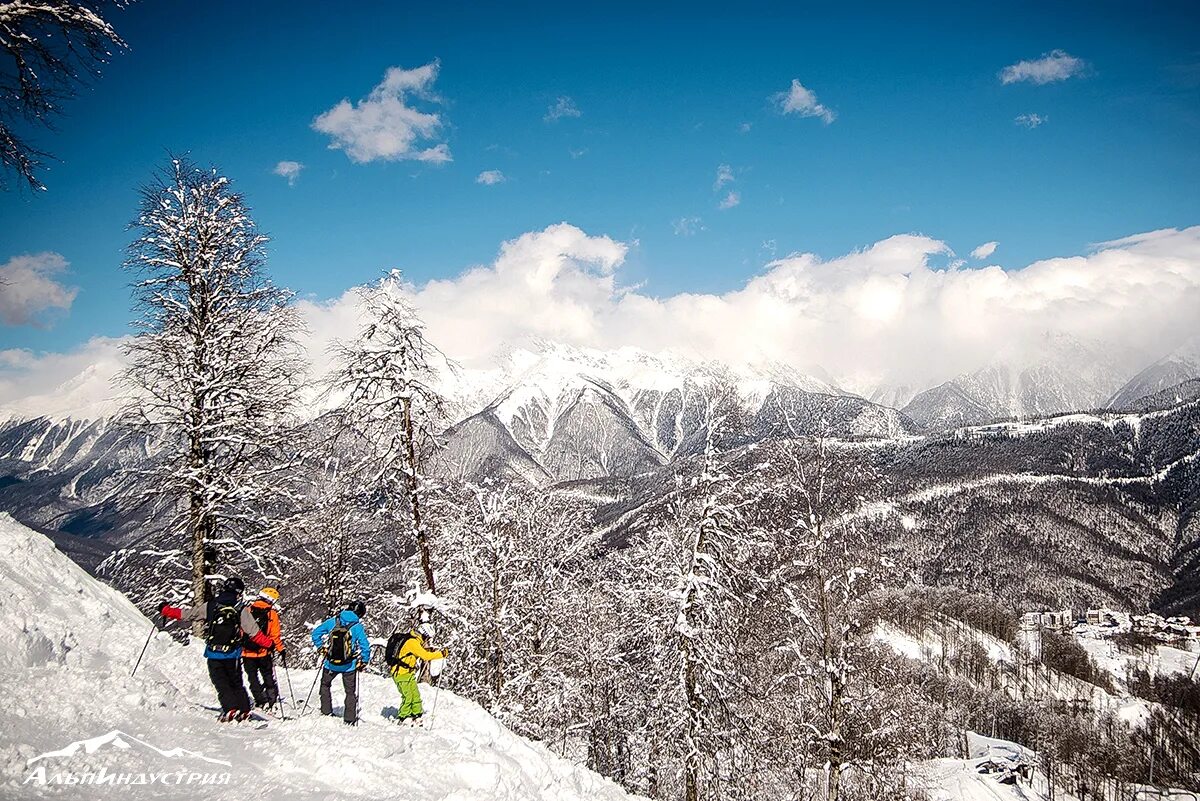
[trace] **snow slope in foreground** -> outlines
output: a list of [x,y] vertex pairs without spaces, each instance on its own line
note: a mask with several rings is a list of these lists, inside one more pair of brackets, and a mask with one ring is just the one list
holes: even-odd
[[[43,537],[0,513],[0,764],[0,798],[286,798],[295,799],[386,798],[402,801],[571,800],[618,801],[629,797],[613,783],[506,730],[477,705],[442,689],[428,729],[402,729],[393,722],[398,695],[390,679],[372,674],[365,677],[361,704],[362,724],[346,728],[339,719],[311,716],[289,721],[272,721],[265,730],[216,723],[215,713],[203,708],[216,704],[199,648],[181,646],[163,634],[155,635],[135,678],[128,675],[152,625],[122,594],[90,577]],[[307,692],[315,672],[293,669],[290,676],[297,695]],[[101,776],[113,776],[110,784],[94,783]]]

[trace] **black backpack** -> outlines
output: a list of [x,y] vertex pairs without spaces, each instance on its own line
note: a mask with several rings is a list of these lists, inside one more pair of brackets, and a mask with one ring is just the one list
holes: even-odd
[[210,601],[206,616],[207,630],[206,644],[209,650],[218,653],[231,653],[242,645],[244,634],[240,623],[241,605],[224,603],[217,599]]
[[357,654],[350,629],[343,621],[339,612],[335,626],[329,634],[326,643],[326,659],[333,666],[343,666],[351,664],[357,658]]
[[415,668],[415,665],[408,665],[401,661],[399,655],[403,647],[413,635],[411,631],[402,632],[395,632],[388,640],[385,651],[385,663],[390,667],[402,666],[410,670]]
[[[251,605],[249,608],[252,615],[260,630],[265,636],[268,632],[270,608]],[[261,650],[259,646],[252,641],[249,637],[246,637],[245,646],[251,648]]]

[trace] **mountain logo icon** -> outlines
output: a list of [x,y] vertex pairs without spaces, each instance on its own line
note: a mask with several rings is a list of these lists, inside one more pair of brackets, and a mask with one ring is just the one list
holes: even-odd
[[58,757],[71,757],[81,753],[91,755],[104,748],[129,752],[138,749],[152,752],[167,758],[189,758],[227,767],[231,767],[231,763],[224,760],[208,757],[196,752],[181,748],[161,749],[139,738],[118,730],[113,730],[105,734],[92,738],[73,742],[62,748],[40,754],[27,760],[27,767],[46,759]]

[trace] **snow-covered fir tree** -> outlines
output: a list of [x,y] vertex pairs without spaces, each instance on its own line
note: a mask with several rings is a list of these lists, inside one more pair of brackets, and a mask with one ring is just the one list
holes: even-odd
[[288,478],[295,459],[290,426],[302,379],[296,336],[301,327],[290,293],[272,284],[265,273],[265,237],[258,231],[244,198],[216,168],[202,169],[183,159],[173,159],[142,191],[142,204],[132,226],[136,233],[125,267],[134,275],[135,333],[127,348],[129,366],[123,378],[133,389],[125,420],[146,436],[155,455],[145,487],[170,518],[168,562],[183,557],[190,569],[191,597],[197,602],[205,597],[206,571],[214,555],[220,564],[249,566],[260,575],[272,575],[273,556],[262,545],[278,528],[281,504],[291,495]]
[[[745,514],[757,499],[750,481],[754,473],[733,470],[717,448],[733,389],[717,389],[707,408],[704,447],[692,470],[677,476],[677,489],[654,526],[637,534],[642,542],[631,550],[629,591],[640,597],[629,604],[639,646],[631,646],[631,653],[647,648],[650,663],[640,672],[654,690],[645,703],[648,714],[655,716],[646,758],[653,764],[648,777],[659,797],[679,797],[686,801],[737,797],[745,793],[745,773],[750,763],[746,749],[752,716],[744,666],[752,655],[744,625],[751,615],[748,603],[761,584],[755,561],[763,556],[763,538]],[[672,772],[679,776],[676,788]]]

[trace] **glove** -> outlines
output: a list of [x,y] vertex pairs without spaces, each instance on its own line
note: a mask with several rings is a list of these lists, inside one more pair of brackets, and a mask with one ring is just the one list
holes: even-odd
[[359,660],[356,665],[355,672],[362,672],[367,666],[366,662]]
[[281,664],[285,669],[288,667],[287,654],[286,649],[280,649],[278,652]]
[[449,656],[449,651],[448,647],[443,647],[440,652],[443,659]]
[[159,605],[158,610],[158,614],[162,617],[166,618],[165,611],[169,605],[167,602],[164,602]]

